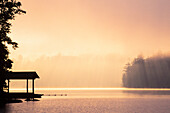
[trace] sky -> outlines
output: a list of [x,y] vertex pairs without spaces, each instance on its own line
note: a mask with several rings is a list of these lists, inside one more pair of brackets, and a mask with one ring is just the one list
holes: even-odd
[[10,58],[14,60],[13,71],[22,70],[36,70],[41,79],[36,82],[37,87],[121,87],[123,68],[127,62],[131,61],[135,57],[142,54],[145,57],[151,56],[158,53],[169,53],[170,49],[170,4],[170,0],[146,0],[148,1],[140,0],[49,0],[20,0],[22,4],[22,8],[28,12],[24,15],[18,15],[14,21],[12,21],[13,25],[10,33],[11,38],[19,44],[19,48],[16,50],[11,50]]

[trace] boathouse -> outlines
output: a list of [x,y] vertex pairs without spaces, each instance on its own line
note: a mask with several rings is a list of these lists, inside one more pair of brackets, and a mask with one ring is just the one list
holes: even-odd
[[[17,98],[21,99],[25,99],[24,98],[28,100],[34,100],[34,98],[41,98],[42,94],[35,94],[34,91],[34,81],[36,78],[40,78],[37,74],[36,72],[10,72],[6,74],[6,77],[5,77],[8,82],[7,87],[7,91],[6,95],[8,98],[15,99],[19,99]],[[26,84],[26,92],[11,92],[9,91],[10,87],[9,81],[11,80],[25,80],[27,81]],[[30,80],[32,80],[32,92],[29,92],[28,87],[28,81]]]

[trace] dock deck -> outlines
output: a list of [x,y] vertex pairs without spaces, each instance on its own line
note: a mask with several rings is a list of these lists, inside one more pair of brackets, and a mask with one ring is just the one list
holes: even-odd
[[5,94],[7,98],[11,98],[20,99],[33,98],[42,98],[40,97],[44,95],[43,94],[39,94],[27,93],[7,93]]

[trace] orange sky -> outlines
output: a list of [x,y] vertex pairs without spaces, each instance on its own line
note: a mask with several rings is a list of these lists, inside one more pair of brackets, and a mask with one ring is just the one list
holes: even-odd
[[[129,60],[142,53],[145,56],[149,56],[161,51],[166,53],[170,51],[170,31],[169,33],[170,25],[170,0],[146,0],[148,1],[140,0],[49,0],[21,0],[23,6],[21,7],[27,11],[26,15],[17,16],[16,20],[13,22],[12,33],[10,34],[11,38],[19,43],[19,48],[15,51],[11,51],[11,58],[15,61],[13,70],[37,70],[42,79],[36,84],[40,87],[46,87],[44,84],[49,72],[50,72],[52,83],[47,85],[50,87],[105,87],[114,87],[121,86],[121,77],[124,64]],[[76,79],[80,80],[75,83]],[[47,64],[50,60],[51,64]],[[56,56],[62,57],[60,59]],[[95,58],[101,59],[99,61]],[[64,57],[66,55],[68,59]],[[57,84],[53,82],[57,82]]]

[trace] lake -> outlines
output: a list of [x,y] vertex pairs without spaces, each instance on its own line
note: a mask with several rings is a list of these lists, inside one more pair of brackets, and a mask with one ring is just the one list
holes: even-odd
[[[35,93],[42,93],[45,95],[40,99],[39,100],[41,101],[28,101],[30,102],[23,101],[23,103],[11,103],[7,104],[3,107],[0,108],[0,113],[55,113],[169,113],[170,109],[170,89],[140,89],[118,88],[66,88],[36,88]],[[11,92],[19,92],[24,91],[24,89],[12,89]]]

